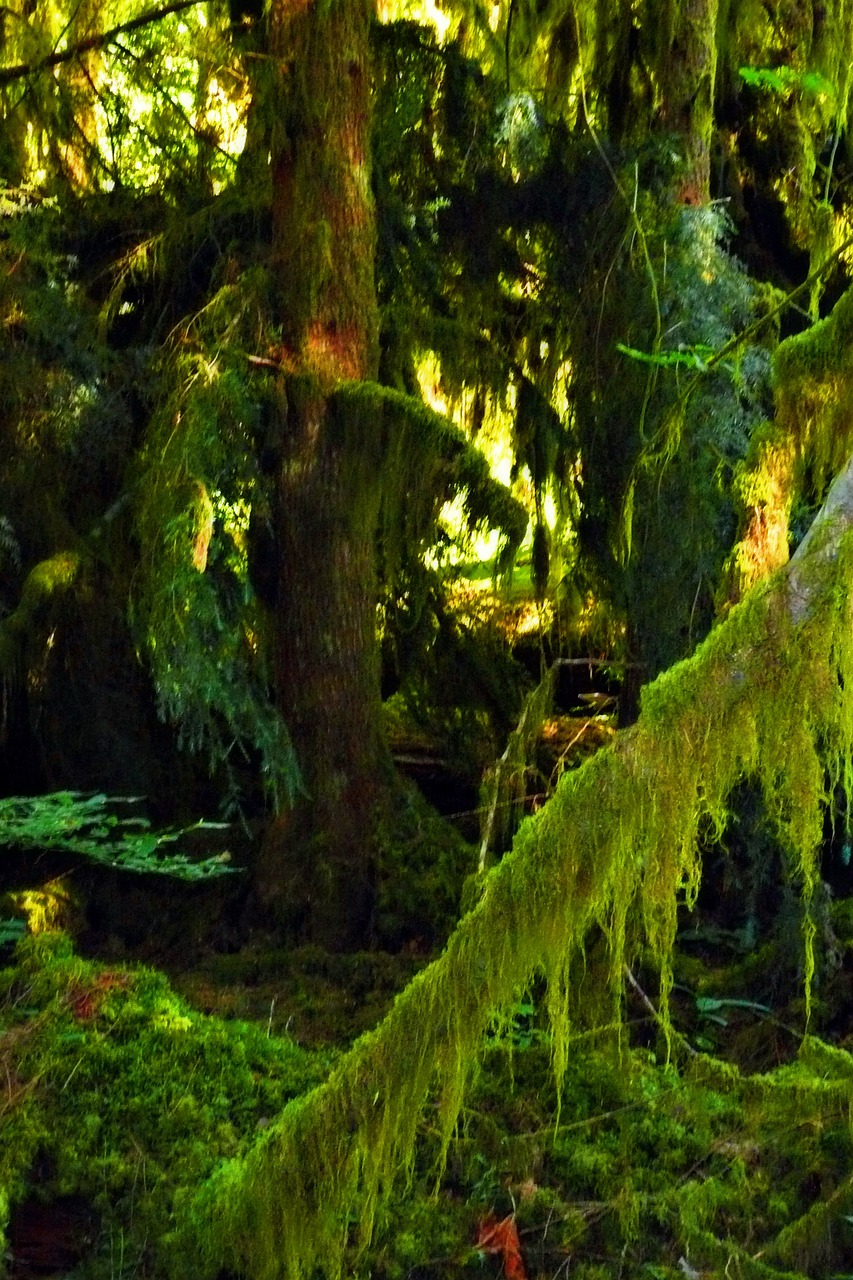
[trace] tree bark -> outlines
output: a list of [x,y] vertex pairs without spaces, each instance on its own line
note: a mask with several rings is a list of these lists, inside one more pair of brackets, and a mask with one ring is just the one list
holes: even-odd
[[710,197],[710,162],[716,77],[718,0],[679,0],[672,8],[675,14],[671,39],[664,44],[659,72],[662,97],[661,118],[664,128],[679,137],[682,143],[685,163],[680,175],[678,196],[686,204],[706,204]]
[[268,832],[257,868],[257,883],[264,903],[288,931],[335,949],[357,947],[368,938],[372,914],[375,828],[387,795],[392,768],[381,725],[380,671],[376,629],[376,530],[379,494],[377,457],[368,446],[336,440],[336,406],[324,393],[302,394],[289,412],[288,437],[277,486],[278,588],[275,623],[277,700],[296,749],[304,789],[293,807],[278,815]]
[[271,163],[273,176],[273,264],[282,328],[283,387],[274,519],[278,549],[278,592],[275,610],[275,668],[278,705],[293,738],[305,789],[294,807],[274,820],[257,865],[257,893],[281,925],[329,946],[350,948],[366,941],[370,925],[376,820],[391,769],[381,727],[380,677],[376,625],[375,541],[381,491],[379,423],[370,439],[355,431],[333,389],[344,381],[375,378],[378,367],[378,311],[374,280],[375,222],[370,181],[370,0],[276,0],[270,12],[269,41],[279,74]]

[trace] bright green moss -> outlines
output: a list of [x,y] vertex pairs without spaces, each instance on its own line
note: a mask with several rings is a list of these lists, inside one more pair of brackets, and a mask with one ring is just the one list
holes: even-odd
[[836,304],[829,316],[781,344],[774,355],[773,372],[778,422],[813,470],[819,485],[825,485],[844,463],[853,443],[853,290],[848,290]]
[[[430,1163],[437,1151],[429,1136],[419,1156],[413,1188],[393,1196],[377,1222],[377,1238],[358,1274],[377,1280],[396,1280],[402,1273],[421,1274],[440,1257],[442,1277],[459,1280],[477,1271],[475,1243],[483,1219],[514,1214],[529,1276],[554,1275],[570,1256],[572,1275],[598,1263],[608,1274],[638,1280],[684,1274],[681,1257],[700,1273],[758,1262],[762,1276],[833,1275],[843,1264],[849,1239],[839,1211],[850,1176],[851,1136],[841,1092],[849,1090],[850,1056],[836,1048],[830,1065],[820,1059],[818,1041],[791,1068],[766,1076],[749,1076],[706,1058],[689,1058],[681,1071],[644,1051],[609,1052],[606,1036],[589,1036],[570,1062],[564,1082],[561,1119],[554,1123],[555,1096],[546,1043],[535,1040],[523,1050],[509,1038],[491,1042],[474,1074],[465,1107],[465,1125],[450,1149],[446,1182],[438,1195],[431,1198]],[[830,1224],[829,1240],[816,1226]]]
[[[326,1060],[247,1024],[229,1023],[194,1012],[172,992],[165,977],[151,970],[108,967],[80,959],[65,936],[47,933],[27,938],[18,947],[15,966],[0,973],[0,1053],[13,1088],[0,1114],[0,1206],[22,1200],[34,1161],[50,1173],[36,1188],[47,1199],[67,1193],[85,1197],[102,1216],[102,1236],[123,1232],[128,1253],[148,1251],[155,1259],[170,1228],[176,1199],[210,1175],[218,1160],[239,1154],[294,1095],[312,1087],[325,1074]],[[101,1272],[96,1257],[87,1275],[110,1275],[106,1258]]]
[[813,926],[808,915],[825,807],[835,779],[847,786],[853,743],[853,630],[845,585],[850,578],[851,547],[837,539],[797,565],[797,596],[789,595],[784,574],[751,594],[689,659],[665,674],[646,692],[640,723],[576,771],[563,775],[553,800],[521,827],[511,852],[487,877],[480,902],[455,931],[440,959],[414,979],[379,1029],[360,1039],[322,1087],[291,1104],[244,1158],[225,1165],[188,1210],[184,1246],[205,1260],[197,1273],[213,1275],[223,1262],[260,1280],[309,1276],[316,1265],[332,1276],[340,1273],[348,1216],[355,1211],[362,1245],[370,1239],[378,1203],[412,1164],[417,1118],[435,1085],[436,1124],[444,1152],[454,1132],[466,1082],[495,1009],[508,1005],[536,969],[548,976],[553,1066],[559,1086],[570,1064],[569,999],[587,935],[597,925],[607,941],[609,981],[618,1004],[624,966],[641,942],[637,921],[660,968],[661,1015],[666,1029],[678,900],[693,901],[700,879],[699,831],[722,832],[731,788],[749,776],[757,779],[806,903],[803,947],[807,999],[814,967]]

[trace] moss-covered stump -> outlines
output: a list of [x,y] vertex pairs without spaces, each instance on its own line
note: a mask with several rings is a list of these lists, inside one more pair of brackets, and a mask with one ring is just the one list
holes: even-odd
[[85,1256],[76,1275],[91,1277],[164,1275],[161,1247],[171,1225],[175,1198],[207,1177],[220,1159],[243,1151],[290,1099],[314,1086],[327,1072],[330,1055],[302,1050],[292,1041],[243,1022],[228,1022],[193,1011],[155,970],[94,964],[77,957],[64,934],[46,933],[22,940],[11,966],[0,971],[0,1256],[11,1242],[14,1275],[16,1242],[22,1251],[40,1248],[56,1261],[70,1246],[64,1235],[55,1242],[58,1253],[26,1223],[39,1217],[39,1206],[52,1206],[54,1224],[72,1203],[86,1231],[70,1232]]

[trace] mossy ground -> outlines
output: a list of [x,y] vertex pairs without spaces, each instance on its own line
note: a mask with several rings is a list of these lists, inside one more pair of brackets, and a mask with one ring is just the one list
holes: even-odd
[[[849,899],[832,905],[831,920],[839,951],[824,989],[824,1012],[837,1026],[833,1044],[802,1037],[801,1001],[765,1017],[752,996],[763,973],[724,963],[728,946],[699,929],[676,961],[673,1052],[669,1061],[661,1029],[639,996],[630,997],[622,1030],[578,1031],[558,1100],[551,1062],[551,1039],[538,982],[486,1036],[443,1175],[436,1181],[442,1146],[439,1115],[428,1107],[421,1122],[412,1176],[378,1212],[375,1240],[365,1253],[352,1244],[344,1273],[360,1280],[463,1280],[467,1277],[543,1280],[566,1274],[588,1280],[677,1280],[686,1275],[841,1278],[853,1253],[853,1130],[853,1029],[839,1027],[853,941]],[[86,1207],[77,1261],[60,1271],[27,1272],[11,1258],[6,1275],[40,1274],[77,1280],[190,1276],[170,1259],[170,1235],[183,1201],[221,1160],[245,1153],[285,1104],[325,1078],[337,1052],[304,1047],[304,1041],[344,1044],[374,1020],[420,962],[411,956],[329,956],[314,949],[291,953],[251,951],[212,960],[202,969],[174,978],[187,1000],[154,969],[84,960],[61,932],[26,937],[0,974],[0,1055],[4,1085],[0,1102],[0,1205],[12,1221],[12,1245],[23,1205],[44,1204],[60,1224],[70,1205]],[[685,994],[689,980],[695,994],[716,992],[723,1004],[703,1021]],[[733,1062],[760,1044],[768,1069],[753,1075]],[[490,1229],[510,1222],[521,1252],[512,1256]],[[715,1058],[697,1051],[712,1035]],[[597,963],[594,943],[588,953],[591,979]]]
[[[520,999],[510,1020],[486,1040],[440,1185],[433,1180],[441,1139],[426,1120],[412,1188],[395,1198],[380,1217],[374,1248],[351,1273],[376,1280],[524,1276],[531,1280],[570,1275],[587,1280],[673,1280],[677,1277],[846,1278],[853,1251],[850,1102],[853,1098],[853,1027],[833,1045],[802,1035],[802,996],[775,1015],[745,998],[746,986],[726,1001],[723,965],[690,958],[697,991],[720,991],[720,1005],[713,1023],[676,994],[671,1056],[658,1022],[636,992],[628,1001],[623,1028],[577,1034],[559,1100],[552,1072],[550,1035],[533,996]],[[517,1232],[523,1273],[507,1249],[489,1249],[488,1225],[509,1221]],[[736,1059],[761,1058],[767,1069],[755,1072],[737,1065]],[[713,1030],[715,1057],[701,1051]],[[832,915],[848,918],[847,906]]]
[[[245,951],[209,962],[183,984],[210,1013],[195,1012],[156,970],[83,960],[63,934],[43,932],[24,939],[0,982],[0,1050],[7,1087],[0,1120],[0,1196],[15,1254],[14,1213],[27,1203],[82,1203],[91,1214],[88,1241],[71,1274],[81,1280],[185,1280],[242,1273],[255,1279],[349,1275],[358,1280],[507,1275],[512,1280],[696,1277],[840,1278],[853,1251],[853,1058],[843,1005],[849,994],[849,913],[822,889],[824,829],[849,805],[851,722],[837,693],[850,685],[849,613],[834,593],[794,631],[782,598],[764,591],[734,612],[695,656],[645,691],[641,724],[562,777],[552,800],[527,822],[436,962],[412,976],[418,960]],[[729,839],[732,877],[747,886],[732,917],[702,908],[700,872],[710,850]],[[682,941],[688,911],[728,934],[741,935],[740,956]],[[739,854],[729,827],[756,772],[764,815]],[[346,1054],[304,1049],[285,1035],[302,1013],[301,1034],[351,1047]],[[772,911],[758,908],[761,869],[780,889]],[[628,963],[661,1010],[630,981],[627,1010],[619,993]],[[315,1001],[326,1011],[312,1029],[308,1015]]]
[[342,1047],[377,1023],[396,994],[424,963],[424,957],[410,951],[398,956],[379,951],[336,955],[315,947],[281,950],[250,946],[232,955],[211,956],[190,968],[171,972],[172,987],[194,1007],[219,1018],[249,1020],[311,1048]]
[[243,1151],[288,1100],[323,1080],[331,1061],[328,1052],[305,1050],[289,1038],[269,1035],[264,1027],[200,1014],[174,993],[164,975],[147,968],[101,964],[83,960],[62,933],[44,933],[26,938],[17,948],[14,963],[0,972],[0,1060],[5,1087],[0,1112],[0,1204],[6,1229],[8,1212],[32,1198],[48,1204],[62,1197],[81,1197],[92,1209],[97,1227],[80,1276],[116,1276],[115,1245],[120,1240],[126,1275],[157,1275],[162,1243],[169,1230],[176,1197],[208,1176],[219,1159]]

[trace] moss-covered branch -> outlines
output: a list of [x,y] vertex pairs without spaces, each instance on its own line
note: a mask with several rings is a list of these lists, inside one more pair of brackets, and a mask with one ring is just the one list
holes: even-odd
[[368,380],[342,383],[334,395],[344,412],[357,449],[363,450],[365,438],[378,431],[381,446],[376,452],[383,468],[382,527],[387,575],[404,549],[410,553],[433,532],[435,518],[440,505],[454,495],[461,495],[470,529],[486,527],[500,531],[511,554],[518,550],[528,525],[527,512],[506,486],[492,476],[485,456],[454,423],[414,397]]
[[258,1280],[296,1279],[322,1271],[338,1276],[353,1220],[360,1240],[369,1240],[379,1199],[411,1164],[418,1117],[433,1096],[445,1142],[453,1133],[468,1073],[490,1020],[537,968],[547,974],[557,1079],[565,1072],[569,1048],[567,997],[587,933],[596,925],[607,938],[614,999],[620,1001],[623,964],[640,942],[649,947],[661,966],[661,1001],[665,1011],[678,899],[694,900],[700,878],[699,831],[721,832],[732,787],[746,776],[758,780],[805,897],[806,975],[811,976],[809,904],[828,793],[839,781],[850,790],[850,760],[853,756],[853,634],[849,586],[853,557],[853,458],[832,490],[814,533],[790,565],[751,593],[694,655],[665,674],[646,691],[640,721],[578,770],[564,775],[553,799],[520,829],[511,852],[488,877],[479,905],[462,921],[441,957],[410,984],[378,1029],[359,1040],[324,1085],[290,1105],[244,1160],[228,1162],[183,1211],[181,1230],[168,1245],[175,1275],[185,1275],[188,1256],[196,1275],[215,1275],[222,1264]]
[[170,15],[199,5],[203,0],[173,0],[172,3],[146,10],[135,18],[119,24],[104,32],[92,34],[68,48],[56,51],[32,63],[17,64],[12,66],[0,67],[0,86],[22,78],[33,76],[79,58],[85,54],[106,47],[121,36],[157,22]]

